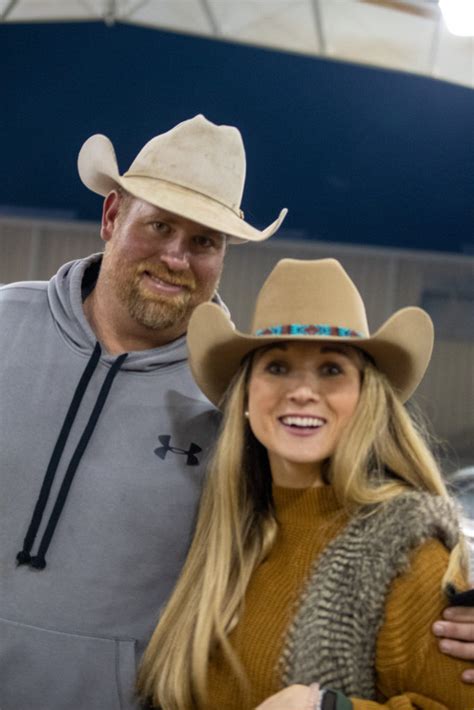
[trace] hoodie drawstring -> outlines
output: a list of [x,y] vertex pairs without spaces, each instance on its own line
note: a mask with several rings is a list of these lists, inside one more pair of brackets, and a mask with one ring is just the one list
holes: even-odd
[[86,426],[73,454],[67,469],[36,556],[31,556],[31,551],[42,520],[56,472],[83,397],[99,361],[101,353],[100,343],[96,343],[92,354],[76,388],[62,427],[49,462],[28,530],[24,539],[23,548],[16,556],[18,565],[27,564],[36,569],[44,569],[46,565],[45,557],[65,503],[76,472],[96,425],[112,385],[113,381],[128,353],[121,354],[113,363],[102,385],[95,404]]

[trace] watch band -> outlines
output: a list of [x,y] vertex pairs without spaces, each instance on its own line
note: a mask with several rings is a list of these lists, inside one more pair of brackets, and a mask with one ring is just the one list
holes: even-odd
[[352,701],[343,694],[337,691],[330,689],[320,689],[320,705],[318,710],[352,710]]
[[326,689],[320,688],[319,691],[318,702],[314,709],[315,710],[322,710],[324,697],[326,693]]

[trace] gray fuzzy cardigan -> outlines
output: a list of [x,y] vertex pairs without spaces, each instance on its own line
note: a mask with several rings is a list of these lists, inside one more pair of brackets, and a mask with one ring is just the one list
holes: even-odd
[[311,573],[294,620],[288,632],[281,661],[284,684],[319,682],[321,686],[337,689],[348,695],[377,701],[375,679],[375,660],[377,636],[383,622],[385,603],[391,582],[408,568],[410,553],[430,538],[437,538],[451,551],[461,537],[456,506],[451,500],[421,492],[407,492],[380,506],[370,513],[353,518],[339,536],[329,544],[317,561]]

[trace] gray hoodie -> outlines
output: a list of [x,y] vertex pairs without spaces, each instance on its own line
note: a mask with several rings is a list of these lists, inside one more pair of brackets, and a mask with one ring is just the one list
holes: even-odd
[[218,424],[217,412],[196,387],[187,365],[185,338],[152,350],[129,353],[124,361],[100,352],[82,309],[83,294],[92,288],[100,263],[100,254],[64,265],[50,282],[21,282],[0,289],[0,489],[0,710],[129,710],[136,707],[133,690],[137,662],[155,625],[160,607],[170,593],[187,551],[206,458]]

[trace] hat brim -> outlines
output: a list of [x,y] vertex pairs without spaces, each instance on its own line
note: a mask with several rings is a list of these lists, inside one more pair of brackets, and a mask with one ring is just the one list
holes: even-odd
[[259,230],[244,221],[229,207],[205,195],[178,184],[144,176],[119,174],[115,152],[112,143],[106,136],[98,134],[89,138],[81,148],[78,158],[78,172],[83,184],[95,193],[105,196],[119,186],[134,196],[156,206],[228,235],[230,243],[258,242],[266,240],[276,232],[282,223],[287,213],[287,209],[283,209],[276,220],[263,230]]
[[387,376],[402,402],[407,401],[416,389],[424,376],[431,357],[434,336],[432,321],[422,309],[415,307],[401,309],[391,316],[373,335],[366,337],[345,337],[318,335],[282,335],[254,336],[237,331],[228,317],[220,307],[211,302],[199,305],[191,317],[188,329],[188,347],[191,370],[198,385],[211,402],[218,407],[226,390],[244,357],[252,351],[269,344],[285,341],[334,341],[355,346],[369,354],[379,370]]

